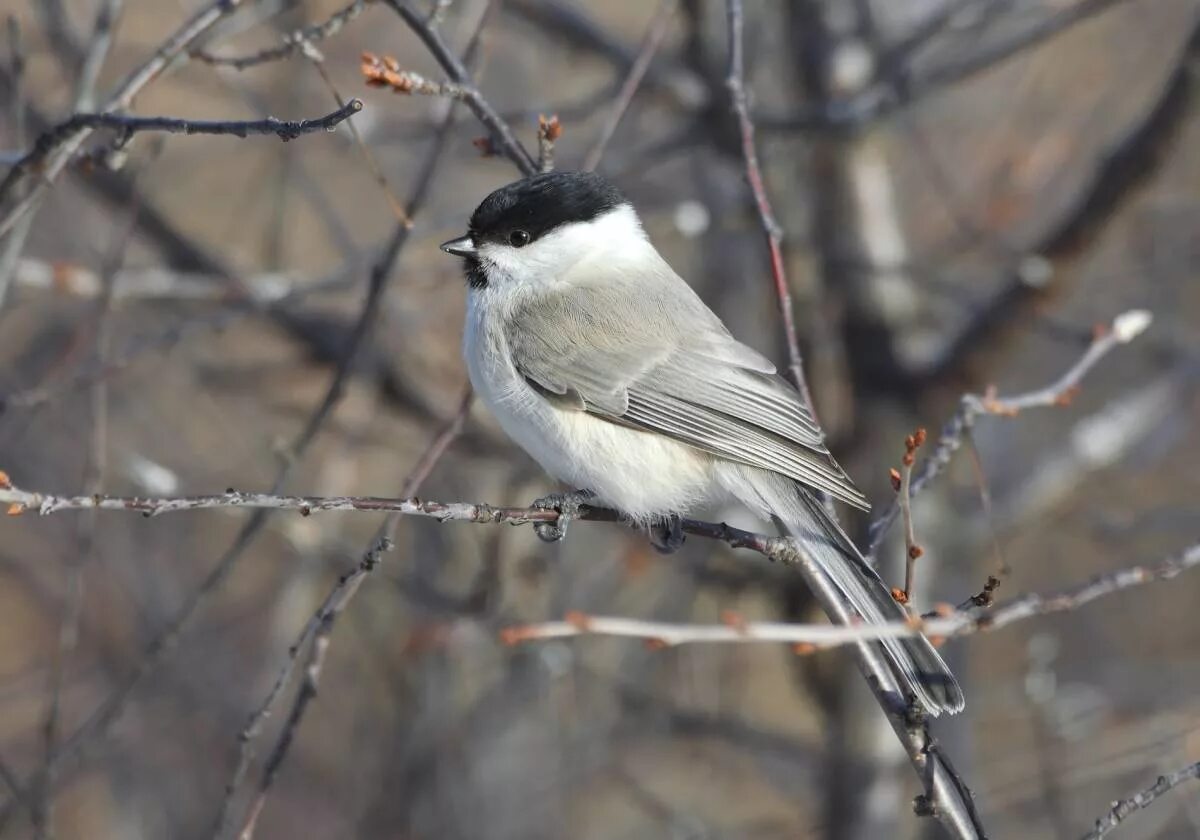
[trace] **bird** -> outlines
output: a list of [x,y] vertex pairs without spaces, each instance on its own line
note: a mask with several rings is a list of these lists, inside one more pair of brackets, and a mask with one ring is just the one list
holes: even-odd
[[[525,177],[487,194],[471,215],[466,234],[441,245],[442,251],[461,258],[468,291],[462,349],[472,387],[506,433],[553,477],[579,490],[538,501],[561,512],[557,525],[543,526],[540,537],[559,540],[583,501],[611,507],[658,536],[657,545],[670,551],[682,541],[679,517],[701,505],[734,500],[763,518],[773,518],[807,552],[852,610],[868,623],[906,620],[908,614],[825,507],[822,495],[866,511],[870,504],[826,448],[824,436],[806,402],[769,359],[737,339],[652,245],[634,207],[614,184],[598,173],[558,170]],[[960,711],[966,702],[956,678],[927,637],[915,635],[872,642],[888,661],[907,702],[931,716]]]

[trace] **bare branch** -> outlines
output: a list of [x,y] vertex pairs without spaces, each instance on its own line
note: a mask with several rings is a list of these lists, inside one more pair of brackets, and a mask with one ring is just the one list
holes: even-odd
[[789,372],[812,416],[816,417],[804,372],[796,330],[790,287],[786,275],[782,247],[782,230],[775,218],[765,186],[755,147],[755,128],[750,116],[744,82],[743,35],[744,12],[741,0],[729,0],[727,7],[729,31],[729,66],[726,84],[739,128],[747,178],[769,249],[772,272],[784,333],[788,356]]
[[[148,84],[158,77],[181,53],[219,21],[253,0],[214,0],[187,20],[161,44],[152,57],[129,74],[105,103],[103,112],[115,112],[127,109],[137,94]],[[29,192],[0,218],[0,236],[9,231],[16,222],[39,203],[44,193],[70,161],[94,129],[84,126],[65,139],[40,173],[42,177]],[[0,186],[0,202],[4,201],[18,179],[7,178]]]
[[615,131],[628,108],[665,36],[679,0],[661,0],[648,28],[639,51],[626,76],[594,144],[585,157],[581,169],[588,171],[596,169]]
[[0,185],[0,195],[26,172],[39,168],[46,159],[81,131],[103,128],[117,130],[124,137],[143,131],[157,131],[178,134],[231,135],[244,138],[250,135],[275,135],[285,142],[310,133],[330,130],[363,108],[362,100],[352,99],[340,108],[322,117],[297,121],[283,121],[272,117],[249,121],[227,121],[193,120],[165,117],[138,117],[115,113],[84,113],[76,114],[43,134],[36,140],[33,148],[12,169]]
[[916,562],[924,553],[923,548],[917,543],[911,507],[911,476],[917,449],[926,441],[926,432],[924,428],[918,428],[913,434],[908,436],[905,441],[906,450],[902,460],[901,470],[892,470],[892,478],[897,490],[897,500],[901,510],[905,534],[905,575],[904,588],[898,595],[897,600],[904,604],[910,604],[913,596],[915,566]]
[[[1079,587],[1045,595],[1031,594],[1019,597],[987,613],[975,608],[956,610],[947,606],[930,618],[916,617],[907,622],[839,625],[749,622],[732,613],[724,614],[722,624],[684,624],[570,613],[562,621],[513,626],[501,630],[502,641],[509,643],[589,635],[637,638],[659,647],[701,643],[787,643],[797,646],[796,653],[805,654],[819,648],[831,648],[870,641],[923,634],[935,639],[965,636],[998,629],[1034,617],[1075,610],[1095,600],[1130,588],[1173,578],[1186,571],[1200,566],[1200,542],[1152,566],[1138,565],[1100,576]],[[787,562],[784,552],[770,558]]]
[[[1028,408],[1061,406],[1067,403],[1089,371],[1112,350],[1131,341],[1143,332],[1152,322],[1152,314],[1144,310],[1130,310],[1116,317],[1110,327],[1098,328],[1094,339],[1080,359],[1049,387],[1010,397],[999,397],[990,391],[984,395],[966,394],[961,398],[959,409],[943,427],[936,446],[912,481],[910,491],[914,496],[920,492],[945,469],[980,415],[987,414],[1010,416]],[[900,512],[899,500],[893,500],[892,504],[870,525],[869,534],[868,560],[875,557],[889,529]]]
[[523,175],[531,175],[537,171],[537,162],[515,136],[509,126],[474,85],[466,68],[458,57],[453,53],[429,20],[406,3],[399,0],[382,0],[399,15],[427,47],[454,84],[462,88],[462,100],[490,132],[497,148],[516,165]]
[[241,56],[218,56],[204,50],[195,50],[190,53],[192,57],[205,63],[216,66],[228,66],[240,71],[250,67],[269,62],[288,58],[312,48],[313,43],[335,36],[348,23],[357,17],[366,8],[366,0],[355,0],[333,14],[323,22],[296,30],[286,35],[280,46]]
[[1185,782],[1200,779],[1200,761],[1176,772],[1159,777],[1155,783],[1130,798],[1120,800],[1114,803],[1109,813],[1097,820],[1093,829],[1083,836],[1083,840],[1099,840],[1112,832],[1125,820],[1135,812],[1147,808],[1159,798]]

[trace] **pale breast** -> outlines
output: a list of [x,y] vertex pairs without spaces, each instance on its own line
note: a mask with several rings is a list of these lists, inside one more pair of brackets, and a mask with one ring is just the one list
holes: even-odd
[[503,342],[503,332],[495,326],[485,293],[474,293],[469,301],[463,350],[472,384],[478,396],[488,406],[506,433],[554,477],[576,489],[593,490],[602,502],[638,519],[688,510],[703,502],[713,484],[710,456],[663,436],[631,429],[583,412],[557,408],[532,389],[513,367]]

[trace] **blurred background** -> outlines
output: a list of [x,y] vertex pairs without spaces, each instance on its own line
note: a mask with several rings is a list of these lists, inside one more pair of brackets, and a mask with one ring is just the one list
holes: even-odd
[[[746,4],[746,82],[768,191],[785,236],[786,264],[813,397],[836,456],[882,511],[909,431],[940,428],[965,392],[1016,393],[1048,385],[1084,352],[1096,326],[1133,307],[1154,312],[1151,331],[1102,360],[1070,406],[981,419],[945,475],[913,504],[921,544],[916,607],[962,602],[1007,563],[998,598],[1058,590],[1189,546],[1200,529],[1200,432],[1196,425],[1200,300],[1200,4],[1192,0],[798,0]],[[339,13],[337,32],[281,59],[244,66],[176,59],[136,97],[131,114],[220,120],[319,117],[352,96],[366,103],[350,124],[292,140],[139,134],[123,146],[99,131],[33,213],[0,238],[0,466],[25,490],[148,495],[277,489],[304,494],[394,495],[460,402],[467,380],[459,352],[466,284],[436,244],[459,233],[481,197],[519,174],[506,158],[479,154],[483,128],[466,109],[439,135],[450,101],[365,87],[358,55],[370,50],[438,82],[446,77],[424,46],[384,3],[244,1],[189,45],[209,57],[249,57]],[[319,685],[260,815],[256,837],[501,838],[899,838],[943,835],[911,811],[920,784],[845,649],[798,657],[785,645],[690,646],[655,651],[636,641],[592,638],[503,646],[499,629],[579,611],[671,621],[824,620],[797,573],[696,537],[666,558],[621,526],[577,523],[563,545],[541,544],[529,529],[409,519],[333,629]],[[6,518],[0,536],[0,837],[212,837],[250,712],[262,703],[294,641],[340,576],[356,566],[381,522],[376,514],[261,515],[218,509],[150,519],[115,513]],[[535,154],[538,114],[559,115],[558,167],[579,168],[600,137],[639,54],[653,56],[598,164],[635,202],[657,247],[740,337],[781,363],[787,360],[764,238],[751,200],[727,88],[727,7],[717,0],[460,0],[417,4],[459,55],[478,32],[471,61],[482,92]],[[932,728],[972,788],[991,837],[1080,837],[1115,800],[1200,757],[1200,577],[1190,574],[944,646],[968,693],[967,711]],[[2,0],[9,28],[0,56],[0,153],[10,166],[41,132],[78,110],[94,110],[205,2],[185,0]],[[477,405],[420,490],[422,498],[523,505],[556,488]],[[1200,795],[1185,787],[1122,826],[1122,838],[1200,836]],[[292,684],[259,735],[248,778],[228,805],[238,828],[297,690]],[[430,191],[394,264],[383,258],[414,184],[432,171]],[[898,527],[879,552],[885,579],[901,585],[903,548]],[[733,508],[705,514],[759,531],[770,527]],[[347,358],[350,364],[327,417],[315,413]],[[847,527],[864,542],[870,516],[846,513]]]

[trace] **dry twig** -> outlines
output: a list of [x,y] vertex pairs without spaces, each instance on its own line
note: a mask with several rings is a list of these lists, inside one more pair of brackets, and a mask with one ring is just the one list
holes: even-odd
[[[508,643],[589,635],[637,638],[659,647],[701,643],[788,643],[798,647],[797,653],[882,639],[923,634],[936,639],[973,635],[978,632],[991,631],[1037,616],[1072,611],[1105,596],[1149,583],[1172,579],[1184,571],[1200,567],[1200,542],[1177,554],[1149,566],[1138,565],[1096,577],[1085,584],[1056,593],[1024,595],[987,612],[975,608],[955,609],[947,605],[930,617],[913,618],[907,622],[868,624],[860,622],[846,626],[765,622],[749,622],[734,614],[725,614],[723,624],[679,624],[571,613],[563,621],[514,626],[502,630],[502,640]],[[787,562],[785,555],[766,555],[772,559]]]
[[[250,2],[243,0],[214,0],[187,20],[162,43],[151,58],[133,70],[105,102],[102,111],[111,113],[126,110],[140,91],[168,68],[176,58],[219,21]],[[42,177],[27,194],[0,217],[0,235],[7,233],[17,221],[39,204],[44,193],[71,160],[93,130],[83,125],[63,141],[40,171]],[[5,200],[19,178],[12,178],[11,174],[0,185],[0,203]]]
[[358,16],[366,8],[367,0],[355,0],[334,13],[323,22],[296,30],[284,36],[282,45],[241,56],[218,56],[203,50],[195,50],[190,53],[192,57],[205,63],[216,66],[228,66],[240,71],[264,63],[285,59],[312,49],[315,42],[327,39],[337,34],[348,23]]
[[362,100],[352,99],[337,110],[321,117],[296,121],[285,121],[270,117],[261,120],[234,121],[191,120],[166,117],[139,117],[116,113],[78,113],[43,134],[36,140],[32,149],[17,163],[0,184],[0,195],[26,172],[40,168],[43,162],[59,148],[82,130],[111,129],[118,131],[124,139],[138,132],[155,131],[179,134],[230,135],[242,138],[252,135],[275,135],[285,142],[310,133],[330,130],[363,108]]
[[1093,829],[1083,836],[1083,840],[1100,840],[1112,832],[1126,819],[1137,811],[1147,808],[1159,798],[1178,786],[1188,781],[1200,779],[1200,761],[1176,772],[1159,777],[1155,783],[1131,797],[1114,802],[1108,814],[1098,819]]
[[599,165],[607,146],[645,77],[646,73],[666,34],[679,0],[662,0],[647,29],[644,39],[635,59],[632,63],[594,144],[585,157],[580,168],[586,171],[592,171]]
[[[911,481],[910,494],[914,496],[919,493],[946,468],[979,416],[986,414],[1013,416],[1025,409],[1066,405],[1077,391],[1084,377],[1101,359],[1118,346],[1131,342],[1152,323],[1152,314],[1145,310],[1129,310],[1116,317],[1110,326],[1097,329],[1094,339],[1080,359],[1055,382],[1047,387],[1011,397],[998,397],[991,388],[984,395],[966,394],[961,398],[958,410],[943,427],[934,450],[924,461],[921,469]],[[873,559],[900,511],[900,503],[897,498],[870,526],[867,559]]]

